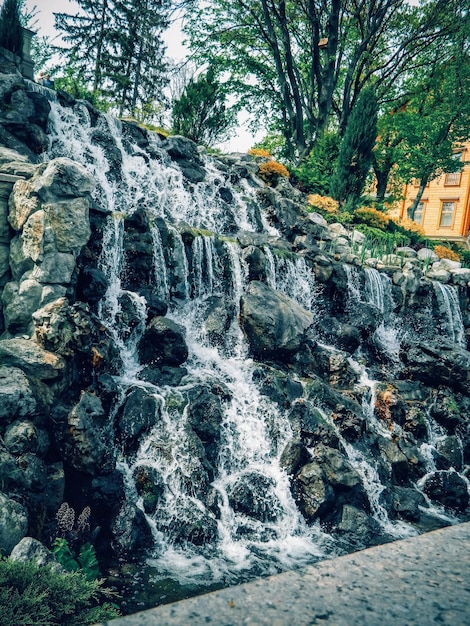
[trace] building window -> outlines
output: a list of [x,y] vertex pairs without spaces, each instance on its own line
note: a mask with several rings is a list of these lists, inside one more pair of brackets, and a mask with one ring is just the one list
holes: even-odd
[[414,217],[411,217],[411,215],[410,211],[411,207],[408,207],[407,213],[408,217],[411,221],[411,219],[417,224],[421,224],[423,223],[424,215],[424,201],[420,201],[422,202],[418,202],[418,206],[416,207]]
[[[446,186],[459,186],[461,181],[461,171],[459,168],[459,171],[447,173],[445,177],[444,184]],[[462,152],[458,152],[453,154],[453,158],[456,162],[461,163],[462,157]]]
[[413,219],[414,222],[418,224],[422,224],[423,223],[424,211],[425,206],[423,201],[420,201],[417,206],[415,212]]
[[454,214],[456,205],[456,201],[442,201],[441,215],[439,225],[440,227],[444,227],[448,228],[452,227]]

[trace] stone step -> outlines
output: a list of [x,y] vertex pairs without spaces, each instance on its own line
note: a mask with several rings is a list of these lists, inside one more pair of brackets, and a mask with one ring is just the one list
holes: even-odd
[[318,624],[333,626],[428,626],[432,624],[451,626],[465,626],[470,624],[470,522],[431,532],[420,536],[394,542],[318,563],[301,570],[289,572],[159,607],[107,622],[108,626],[206,626],[210,624],[217,626],[307,626]]

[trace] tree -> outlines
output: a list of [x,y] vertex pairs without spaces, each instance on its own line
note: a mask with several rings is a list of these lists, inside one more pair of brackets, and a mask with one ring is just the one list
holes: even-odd
[[453,62],[437,68],[429,78],[419,86],[416,94],[394,117],[396,132],[402,139],[397,149],[397,175],[402,182],[407,184],[414,180],[419,181],[419,187],[414,202],[408,210],[408,215],[412,219],[428,183],[443,174],[458,171],[460,166],[455,159],[455,151],[459,144],[467,140],[470,135],[470,105],[468,95],[470,88],[470,57],[466,54],[456,56]]
[[344,137],[340,147],[336,169],[331,181],[330,189],[332,197],[342,203],[347,202],[353,204],[360,198],[373,160],[373,149],[377,134],[377,102],[373,88],[366,88],[361,93],[350,116]]
[[117,13],[113,31],[108,34],[113,46],[113,50],[108,77],[112,84],[107,93],[115,92],[120,115],[127,113],[133,115],[137,107],[143,108],[152,102],[164,100],[163,89],[167,81],[166,72],[167,68],[164,59],[165,47],[161,36],[162,32],[168,25],[168,11],[169,3],[165,0],[115,0]]
[[194,54],[199,60],[217,63],[221,69],[230,72],[232,81],[244,103],[248,103],[251,111],[256,110],[258,121],[263,112],[269,129],[283,132],[290,160],[299,160],[309,152],[314,143],[331,124],[333,117],[343,135],[352,110],[361,92],[367,86],[373,83],[380,102],[394,98],[402,83],[402,76],[416,65],[427,63],[425,52],[439,41],[443,41],[456,26],[455,13],[462,0],[425,0],[419,8],[403,0],[226,0],[206,0],[197,11],[192,2],[188,12],[186,28]]
[[0,12],[0,46],[21,57],[23,48],[23,33],[21,25],[19,4],[19,0],[4,0]]
[[165,78],[165,66],[163,62],[164,47],[161,37],[162,30],[166,27],[167,0],[77,0],[81,12],[73,16],[66,13],[55,13],[56,28],[64,33],[64,41],[71,45],[63,51],[64,56],[73,62],[78,74],[85,82],[87,91],[104,94],[108,100],[114,104],[120,114],[132,114],[138,106],[141,110],[150,102],[162,99],[161,93]]
[[225,86],[217,80],[211,68],[205,73],[200,75],[196,78],[191,78],[180,97],[174,101],[172,111],[173,129],[175,133],[184,135],[197,143],[212,147],[215,143],[227,140],[230,131],[236,123],[236,112],[228,107]]

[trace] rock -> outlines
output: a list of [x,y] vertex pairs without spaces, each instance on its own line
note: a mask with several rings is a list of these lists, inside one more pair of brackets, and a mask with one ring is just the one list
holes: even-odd
[[151,530],[142,511],[134,505],[128,502],[123,502],[111,522],[110,528],[112,535],[111,542],[111,546],[116,556],[130,560],[136,560],[144,551],[149,549],[153,544],[153,539]]
[[159,526],[171,539],[174,543],[183,545],[188,542],[199,546],[213,542],[217,536],[217,522],[213,515],[197,506],[194,502],[186,501],[183,506],[176,506],[172,518],[167,518],[159,520]]
[[89,210],[89,202],[87,198],[81,197],[76,198],[62,199],[50,204],[44,204],[43,207],[47,228],[49,228],[54,241],[56,250],[62,253],[72,253],[76,255],[80,252],[81,248],[86,244],[91,234],[88,214]]
[[123,442],[127,450],[134,449],[137,445],[140,438],[144,435],[149,432],[150,428],[156,424],[161,417],[161,399],[151,392],[141,388],[135,388],[129,394],[117,419],[117,428]]
[[273,479],[254,471],[250,471],[240,476],[228,490],[229,501],[235,511],[264,522],[275,521],[278,515],[280,508],[280,503],[274,492],[275,483]]
[[14,547],[25,537],[28,526],[28,519],[26,510],[22,505],[15,501],[0,492],[0,546],[3,552],[8,556]]
[[15,417],[24,417],[33,415],[37,406],[36,399],[28,379],[22,370],[14,367],[0,366],[0,422],[11,423]]
[[48,202],[57,198],[77,198],[88,196],[93,190],[96,185],[96,182],[83,166],[65,157],[60,157],[49,162],[43,171],[33,178],[32,183],[32,187],[43,202]]
[[295,475],[299,469],[311,460],[307,448],[299,441],[290,441],[286,446],[283,451],[280,458],[280,465],[286,472],[289,476]]
[[470,391],[470,353],[456,345],[437,340],[419,344],[415,343],[408,346],[404,344],[400,354],[406,365],[406,371],[411,378],[421,380],[429,385],[445,385],[469,395]]
[[425,477],[423,487],[423,491],[433,500],[438,502],[447,508],[457,511],[463,511],[467,508],[469,501],[469,495],[466,480],[454,471],[436,471]]
[[283,294],[272,289],[263,283],[254,280],[249,286],[247,292],[241,297],[240,316],[240,324],[250,344],[252,350],[257,358],[265,359],[276,358],[288,361],[300,348],[304,340],[306,331],[313,324],[313,317],[311,313],[305,310],[292,300]]
[[438,469],[448,469],[452,468],[457,471],[461,471],[463,466],[463,453],[461,440],[458,436],[453,435],[437,441],[436,448],[440,456],[444,461]]
[[155,512],[155,511],[165,492],[165,487],[164,480],[160,473],[154,468],[150,466],[138,465],[134,471],[133,477],[137,492],[142,498],[145,512],[149,514]]
[[188,349],[185,340],[185,332],[182,326],[165,317],[154,317],[148,325],[141,340],[138,345],[138,350],[141,363],[148,365],[152,364],[161,365],[177,366],[182,364],[188,357]]
[[335,498],[333,489],[325,478],[320,464],[316,462],[312,462],[302,467],[294,482],[293,488],[296,501],[303,515],[308,522],[313,522],[318,518],[323,516],[333,508]]
[[342,511],[341,518],[336,528],[337,532],[341,535],[346,535],[350,544],[357,549],[380,544],[388,539],[377,521],[369,516],[364,512],[351,505],[344,505]]
[[204,318],[204,328],[211,345],[223,345],[224,340],[228,331],[235,312],[233,305],[230,302],[228,305],[225,298],[217,296],[209,296],[204,303],[204,310],[203,314]]
[[294,403],[289,414],[289,420],[293,423],[295,428],[300,430],[301,440],[307,447],[311,447],[319,443],[332,447],[337,447],[339,444],[339,439],[333,427],[328,422],[321,412],[311,402],[301,399]]
[[22,333],[23,334],[31,335],[33,326],[32,314],[39,308],[43,290],[43,286],[37,281],[33,279],[22,280],[20,285],[13,282],[6,284],[3,294],[5,328],[13,335]]
[[55,571],[64,571],[62,567],[57,563],[56,556],[39,541],[31,537],[24,537],[13,549],[10,555],[10,559],[17,562],[28,563],[34,563],[36,566],[41,567],[51,565]]
[[429,261],[433,263],[439,260],[439,258],[436,253],[432,250],[428,248],[421,248],[421,249],[417,251],[417,258],[422,261]]
[[412,259],[417,257],[418,256],[416,251],[412,248],[405,246],[401,247],[397,247],[395,251],[395,254],[399,256]]
[[398,518],[410,522],[419,522],[421,515],[421,509],[425,509],[427,506],[426,501],[422,493],[417,490],[417,489],[405,487],[394,487],[391,500],[391,508],[396,514]]
[[352,353],[358,348],[361,342],[361,336],[358,328],[349,324],[341,323],[336,317],[326,316],[320,320],[319,325],[320,331],[327,341],[330,341],[341,350],[346,350],[347,352]]
[[17,338],[0,341],[0,361],[4,366],[16,368],[23,370],[26,375],[46,381],[52,381],[64,375],[66,366],[65,362],[61,357],[54,354],[43,349],[37,344],[32,341],[24,339]]
[[17,456],[28,452],[35,453],[39,450],[39,437],[37,429],[33,423],[27,420],[17,420],[8,426],[4,435],[4,443],[9,452]]
[[72,409],[67,416],[64,424],[62,433],[58,435],[61,452],[64,460],[75,469],[86,474],[93,475],[97,473],[110,473],[114,468],[114,464],[112,440],[112,434],[109,429],[108,417],[105,413],[99,398],[83,390],[79,401]]
[[186,367],[180,367],[162,366],[161,368],[149,367],[143,368],[140,373],[140,379],[144,381],[149,382],[157,386],[179,386],[184,378],[188,373]]
[[249,281],[258,281],[265,282],[267,278],[267,261],[266,256],[260,248],[255,246],[249,246],[244,248],[242,254],[243,258],[248,265],[249,271]]
[[20,230],[30,216],[41,208],[40,200],[35,193],[31,180],[17,180],[14,186],[12,194],[10,198],[8,220],[12,228],[16,231]]

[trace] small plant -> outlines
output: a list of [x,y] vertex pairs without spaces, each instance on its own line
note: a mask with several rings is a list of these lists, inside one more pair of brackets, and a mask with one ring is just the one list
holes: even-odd
[[368,225],[368,226],[385,230],[390,222],[390,218],[382,212],[370,207],[363,207],[356,209],[354,214],[356,222]]
[[397,225],[401,227],[407,231],[417,234],[424,238],[425,236],[425,232],[422,226],[414,221],[408,218],[402,219],[393,219],[392,217],[392,221]]
[[252,156],[262,157],[266,157],[267,158],[272,159],[272,155],[268,152],[270,151],[260,148],[252,148],[248,150],[248,154]]
[[94,546],[88,541],[83,541],[83,537],[89,532],[89,520],[91,512],[90,507],[85,507],[75,523],[75,519],[76,515],[74,509],[65,502],[60,506],[56,516],[58,531],[62,536],[56,537],[53,543],[53,551],[59,563],[69,572],[75,572],[79,571],[89,580],[95,580],[100,577],[99,565]]
[[50,626],[86,626],[120,617],[119,609],[116,604],[104,600],[113,593],[102,587],[102,581],[89,581],[80,573],[69,573],[58,572],[51,566],[40,567],[30,562],[19,562],[8,559],[0,559],[0,604],[1,622],[3,626],[29,626],[33,625]]
[[289,178],[290,174],[286,167],[280,163],[273,160],[270,160],[266,162],[261,164],[259,168],[259,175],[265,183],[271,186],[275,186],[281,176],[282,177]]
[[339,203],[331,197],[327,196],[322,196],[319,194],[310,194],[308,197],[308,201],[309,205],[321,211],[328,213],[338,213],[339,207]]
[[436,245],[433,250],[440,259],[447,259],[455,261],[460,261],[460,257],[458,253],[455,252],[451,249],[445,246],[441,245]]

